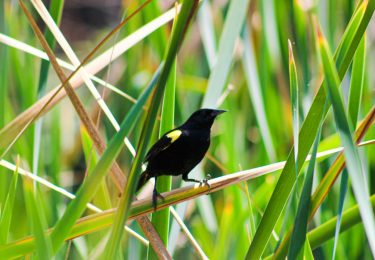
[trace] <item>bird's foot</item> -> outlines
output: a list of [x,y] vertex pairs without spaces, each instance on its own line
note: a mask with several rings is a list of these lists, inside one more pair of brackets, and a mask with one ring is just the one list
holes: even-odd
[[152,204],[154,209],[154,211],[156,211],[157,205],[157,200],[158,196],[163,202],[165,200],[164,196],[163,196],[155,189],[153,192],[152,200]]
[[211,175],[209,174],[208,174],[205,179],[204,179],[200,181],[200,185],[204,186],[202,185],[204,185],[208,187],[209,188],[211,188],[210,184],[207,182],[211,179]]
[[206,176],[208,177],[202,180],[199,180],[187,178],[188,177],[183,178],[184,181],[188,182],[192,182],[199,183],[199,186],[203,186],[204,185],[209,187],[210,189],[210,183],[209,185],[208,180],[212,177],[209,175]]

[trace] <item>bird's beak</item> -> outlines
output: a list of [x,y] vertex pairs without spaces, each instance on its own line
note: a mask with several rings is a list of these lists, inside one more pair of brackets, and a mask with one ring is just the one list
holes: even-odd
[[213,116],[215,116],[215,117],[225,112],[227,112],[227,110],[214,110],[213,112]]

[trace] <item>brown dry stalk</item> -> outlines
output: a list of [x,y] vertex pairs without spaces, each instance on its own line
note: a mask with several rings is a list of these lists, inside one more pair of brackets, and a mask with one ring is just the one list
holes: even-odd
[[[61,82],[66,82],[66,84],[62,84],[76,111],[82,123],[86,129],[98,151],[101,155],[105,149],[105,143],[103,139],[102,139],[98,130],[86,111],[82,103],[77,95],[74,90],[64,72],[58,64],[56,57],[44,37],[43,34],[36,23],[30,12],[26,8],[21,0],[19,0],[20,4],[26,15],[32,27],[34,32],[39,40],[42,46],[45,50],[53,67]],[[121,171],[120,167],[117,165],[112,168],[112,176],[115,183],[118,188],[121,189],[125,183],[125,179],[124,175]]]
[[[73,74],[82,66],[83,62],[81,64],[68,78],[58,64],[55,56],[45,39],[42,33],[31,14],[25,6],[22,0],[18,0],[32,27],[42,46],[46,52],[50,60],[50,61],[58,76],[79,117],[82,123],[86,129],[100,155],[104,152],[106,145],[95,125],[89,116],[79,98],[75,92],[69,81]],[[138,218],[137,220],[153,248],[159,257],[165,259],[165,258],[172,259],[149,219],[145,216]],[[111,176],[117,186],[121,191],[126,182],[125,176],[116,162],[115,162],[111,169]]]

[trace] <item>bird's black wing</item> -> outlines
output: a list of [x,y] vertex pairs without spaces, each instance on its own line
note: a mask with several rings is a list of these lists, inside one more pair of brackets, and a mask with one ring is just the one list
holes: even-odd
[[151,147],[146,156],[144,161],[146,162],[157,155],[162,151],[166,149],[174,142],[178,139],[185,134],[183,130],[175,129],[170,131],[165,134]]

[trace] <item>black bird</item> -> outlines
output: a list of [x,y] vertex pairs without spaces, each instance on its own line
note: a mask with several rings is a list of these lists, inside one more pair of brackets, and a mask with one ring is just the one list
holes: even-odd
[[207,183],[207,180],[200,181],[188,177],[189,172],[202,160],[210,145],[210,131],[214,121],[217,116],[227,111],[224,110],[208,109],[199,109],[193,113],[185,123],[178,127],[165,133],[151,148],[148,152],[144,160],[147,164],[146,170],[141,174],[137,188],[137,192],[150,178],[155,177],[155,184],[153,192],[153,204],[156,209],[156,197],[161,195],[156,191],[156,185],[157,177],[163,175],[170,175],[175,176],[182,175],[182,180],[199,183]]

